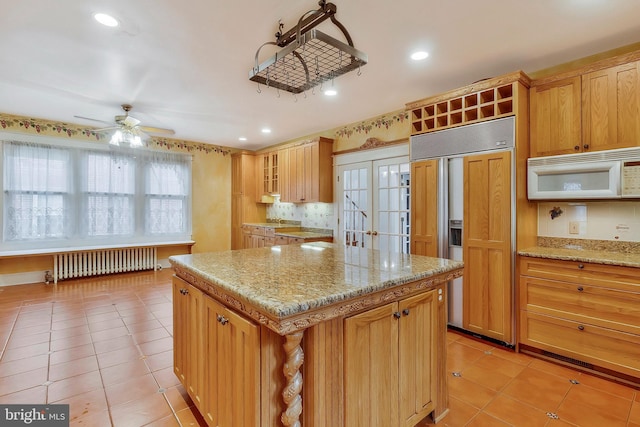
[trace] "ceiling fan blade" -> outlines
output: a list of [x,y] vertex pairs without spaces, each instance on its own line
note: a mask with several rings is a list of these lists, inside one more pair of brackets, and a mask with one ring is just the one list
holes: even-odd
[[171,129],[159,128],[156,127],[142,126],[137,127],[142,131],[148,133],[157,134],[161,134],[174,135],[175,131]]
[[97,129],[95,129],[92,131],[98,132],[109,131],[113,130],[117,130],[121,129],[121,126],[110,126],[108,127],[101,128]]
[[75,118],[97,122],[111,125],[114,123],[106,121],[91,118],[80,116],[74,115]]

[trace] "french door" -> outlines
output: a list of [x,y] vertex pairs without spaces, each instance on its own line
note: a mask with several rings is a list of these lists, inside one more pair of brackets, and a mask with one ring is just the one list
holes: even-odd
[[338,174],[336,190],[340,198],[338,202],[338,234],[342,243],[349,246],[378,249],[382,251],[409,253],[410,232],[409,215],[410,164],[407,156],[402,156],[370,161],[345,164],[337,167]]

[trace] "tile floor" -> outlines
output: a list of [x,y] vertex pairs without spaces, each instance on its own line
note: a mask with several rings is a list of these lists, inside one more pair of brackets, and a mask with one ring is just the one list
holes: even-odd
[[[171,269],[158,272],[133,273],[60,282],[57,286],[40,284],[0,287],[0,404],[17,403],[70,403],[71,425],[92,427],[111,426],[196,426],[205,424],[172,371],[172,340]],[[448,356],[450,414],[437,425],[450,427],[523,426],[640,427],[640,391],[619,384],[477,341],[456,333],[448,333]]]

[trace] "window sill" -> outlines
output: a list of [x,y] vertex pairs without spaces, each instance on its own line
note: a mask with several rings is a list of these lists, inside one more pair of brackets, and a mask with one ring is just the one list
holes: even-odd
[[62,253],[88,251],[110,249],[120,249],[144,247],[156,247],[177,246],[186,245],[191,246],[195,244],[195,241],[189,240],[183,241],[153,242],[139,243],[141,244],[106,245],[84,246],[53,248],[48,248],[27,250],[5,251],[0,251],[0,258],[4,258],[24,256],[31,256],[46,255]]

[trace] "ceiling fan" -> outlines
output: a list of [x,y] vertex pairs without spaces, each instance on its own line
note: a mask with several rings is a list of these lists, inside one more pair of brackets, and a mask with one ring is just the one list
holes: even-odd
[[97,119],[80,116],[74,116],[74,117],[106,124],[110,125],[96,130],[97,132],[103,131],[116,130],[109,143],[116,146],[122,143],[133,146],[142,145],[141,134],[158,134],[171,135],[175,134],[175,130],[163,128],[146,126],[140,125],[141,121],[129,115],[129,111],[133,108],[130,104],[121,104],[124,115],[116,115],[113,123]]

